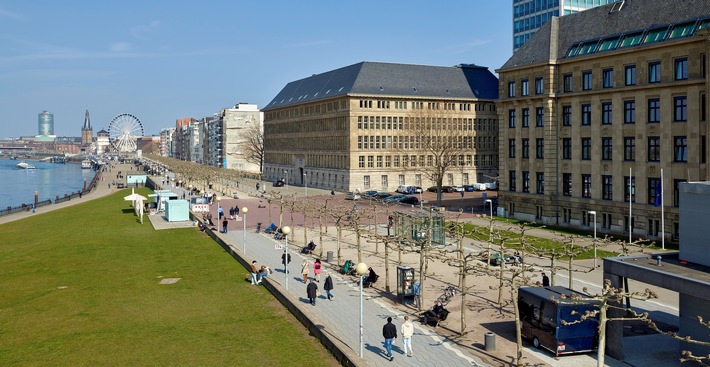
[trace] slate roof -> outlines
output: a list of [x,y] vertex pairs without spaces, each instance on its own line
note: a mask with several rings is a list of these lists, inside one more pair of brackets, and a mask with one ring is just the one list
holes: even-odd
[[559,22],[557,45],[556,50],[551,50],[550,43],[552,21],[546,22],[499,70],[546,62],[551,60],[564,58],[566,52],[573,44],[584,41],[603,38],[608,36],[624,34],[646,29],[710,17],[710,0],[625,0],[621,11],[609,12],[615,4],[604,5],[557,18]]
[[288,83],[263,110],[267,111],[271,109],[345,95],[424,97],[478,99],[498,99],[498,78],[486,67],[466,64],[448,67],[372,62],[361,62],[352,65]]

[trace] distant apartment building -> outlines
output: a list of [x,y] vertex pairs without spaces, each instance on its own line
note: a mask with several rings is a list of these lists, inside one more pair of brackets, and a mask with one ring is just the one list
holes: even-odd
[[595,7],[612,3],[621,0],[513,0],[513,50],[516,51],[541,27],[552,17],[564,16]]
[[172,145],[175,134],[175,128],[163,128],[160,133],[160,140],[159,155],[166,157],[172,157]]
[[263,115],[255,104],[243,103],[239,103],[232,107],[223,109],[215,115],[214,119],[210,124],[210,130],[209,135],[210,145],[216,148],[210,151],[209,164],[218,167],[250,172],[261,172],[261,168],[259,164],[249,161],[245,154],[245,150],[244,141],[248,138],[247,134],[254,128],[259,130],[263,130]]
[[443,157],[421,149],[429,139],[447,139],[466,152],[456,156],[455,165],[442,176],[443,185],[457,185],[494,180],[497,174],[498,148],[498,122],[495,102],[498,96],[497,78],[486,67],[467,65],[448,67],[371,62],[362,62],[288,83],[264,109],[264,179],[269,180],[283,179],[292,184],[339,190],[360,190],[373,189],[393,191],[398,185],[434,186],[434,182],[422,173]]
[[710,50],[710,0],[628,0],[549,20],[498,70],[500,81],[498,108],[500,123],[500,208],[507,217],[590,230],[596,224],[601,233],[625,234],[656,240],[665,238],[679,240],[679,182],[709,180],[707,138],[709,130],[707,115],[709,81],[707,73]]

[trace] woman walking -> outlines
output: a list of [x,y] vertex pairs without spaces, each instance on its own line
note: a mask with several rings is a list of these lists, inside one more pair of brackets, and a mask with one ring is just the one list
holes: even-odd
[[314,268],[314,277],[317,283],[318,282],[320,281],[321,266],[322,266],[320,259],[316,259],[314,263],[313,270]]
[[301,273],[303,277],[303,282],[306,283],[307,283],[309,271],[309,266],[307,259],[303,261],[302,265],[302,269]]
[[329,273],[325,273],[326,276],[324,284],[324,289],[326,293],[327,299],[332,301],[334,297],[331,292],[333,288],[333,283],[332,278]]
[[315,306],[316,302],[316,298],[318,297],[318,288],[313,279],[310,280],[312,281],[308,284],[307,289],[307,296],[309,299],[311,304]]

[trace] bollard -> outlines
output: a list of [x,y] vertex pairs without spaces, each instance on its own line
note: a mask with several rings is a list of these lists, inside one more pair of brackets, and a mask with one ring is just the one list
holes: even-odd
[[485,343],[484,343],[486,352],[487,351],[495,351],[496,347],[495,334],[492,332],[487,332],[485,335]]
[[661,266],[662,256],[658,255],[656,258],[657,262],[656,265],[660,267]]
[[326,260],[328,263],[332,263],[333,259],[333,251],[327,251],[327,256]]

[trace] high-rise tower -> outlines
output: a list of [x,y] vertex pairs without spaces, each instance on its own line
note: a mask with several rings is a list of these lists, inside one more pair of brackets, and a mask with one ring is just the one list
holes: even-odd
[[54,136],[53,126],[54,128],[53,114],[44,110],[43,112],[38,115],[38,135],[43,136]]
[[85,119],[84,124],[81,131],[81,142],[82,146],[86,146],[92,144],[93,140],[92,133],[92,126],[91,128],[89,113],[88,109],[87,108],[85,115]]

